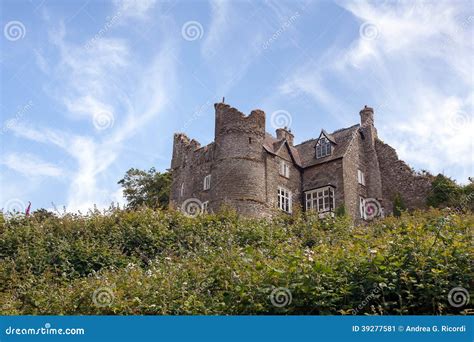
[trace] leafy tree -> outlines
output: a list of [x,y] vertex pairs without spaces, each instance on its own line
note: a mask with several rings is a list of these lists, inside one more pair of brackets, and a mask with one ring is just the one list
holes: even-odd
[[427,199],[427,204],[432,207],[455,206],[460,196],[462,190],[460,186],[452,179],[441,174],[439,174],[433,179],[432,185],[431,192]]
[[468,178],[470,182],[461,188],[461,193],[459,199],[457,208],[459,208],[463,210],[469,210],[474,211],[474,178],[470,177]]
[[393,213],[395,217],[400,217],[402,212],[402,211],[406,210],[406,206],[399,192],[395,196],[393,203]]
[[147,171],[131,168],[118,183],[122,186],[124,195],[128,203],[128,208],[135,209],[144,206],[152,208],[167,208],[169,201],[169,197],[171,182],[171,176],[169,172],[160,173],[153,168]]

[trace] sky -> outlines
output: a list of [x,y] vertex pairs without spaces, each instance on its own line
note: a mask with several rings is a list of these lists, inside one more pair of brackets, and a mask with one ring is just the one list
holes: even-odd
[[33,210],[42,208],[84,212],[93,207],[104,208],[113,203],[125,203],[118,182],[129,168],[166,170],[170,165],[174,132],[184,132],[204,145],[212,142],[214,134],[214,104],[222,100],[245,113],[257,108],[265,111],[267,131],[275,135],[275,128],[289,126],[297,143],[317,137],[322,129],[330,131],[360,123],[359,111],[366,105],[373,107],[379,138],[396,149],[400,157],[416,170],[427,170],[434,174],[443,173],[464,184],[473,174],[473,43],[474,9],[471,1],[284,1],[235,1],[73,0],[0,0],[0,209],[23,211],[30,200]]

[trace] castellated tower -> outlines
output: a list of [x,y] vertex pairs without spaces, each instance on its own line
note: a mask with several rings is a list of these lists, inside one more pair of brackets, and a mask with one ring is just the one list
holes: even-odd
[[[247,116],[236,109],[224,103],[216,103],[215,108],[215,138],[213,142],[203,147],[196,141],[190,139],[183,133],[174,134],[173,155],[171,164],[172,182],[170,200],[172,206],[180,208],[187,199],[196,199],[205,204],[207,211],[218,211],[224,204],[232,207],[244,215],[257,216],[267,209],[265,205],[265,164],[262,146],[265,136],[265,112],[258,110],[254,110]],[[210,178],[208,186],[204,184],[206,175]]]
[[237,209],[241,213],[253,216],[265,209],[265,193],[264,189],[265,181],[265,168],[262,147],[265,136],[265,113],[260,110],[254,110],[247,116],[236,109],[224,103],[216,103],[215,108],[215,146],[214,161],[212,171],[212,183],[210,191],[211,198],[218,203],[224,203]]
[[[254,109],[248,116],[225,103],[216,103],[215,108],[215,132],[214,141],[205,146],[181,133],[174,134],[171,168],[172,181],[169,204],[193,216],[192,208],[198,215],[201,211],[218,212],[224,205],[233,208],[241,215],[252,217],[269,217],[280,211],[290,215],[300,207],[307,211],[316,211],[320,217],[334,216],[337,208],[344,208],[355,221],[370,220],[389,207],[397,193],[401,193],[409,208],[422,208],[427,194],[431,187],[430,181],[417,176],[403,161],[399,160],[395,150],[378,139],[374,121],[374,110],[366,105],[360,112],[360,124],[355,125],[329,133],[322,129],[316,138],[294,145],[294,134],[286,127],[277,127],[275,136],[265,131],[265,112]],[[378,204],[379,208],[366,212],[366,203]]]

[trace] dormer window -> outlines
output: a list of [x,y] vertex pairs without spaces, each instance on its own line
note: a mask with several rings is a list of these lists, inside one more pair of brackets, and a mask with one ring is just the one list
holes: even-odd
[[322,136],[321,136],[317,143],[316,148],[316,157],[317,159],[325,157],[331,155],[331,147],[332,149],[331,143],[326,137]]

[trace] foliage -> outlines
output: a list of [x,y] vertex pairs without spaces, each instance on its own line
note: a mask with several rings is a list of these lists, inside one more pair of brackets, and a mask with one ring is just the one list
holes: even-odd
[[[452,288],[462,286],[469,290],[472,272],[471,230],[474,224],[474,215],[450,210],[407,213],[403,212],[400,218],[390,217],[375,221],[367,225],[354,226],[346,216],[321,220],[310,213],[300,213],[294,216],[282,215],[272,219],[245,219],[232,212],[189,218],[179,212],[158,209],[122,210],[113,208],[102,213],[94,211],[87,215],[66,214],[61,216],[5,216],[0,213],[0,315],[100,314],[142,315],[155,314],[323,314],[453,314],[466,313],[467,306],[457,308],[449,305],[447,297]],[[271,292],[278,287],[288,288],[292,295],[292,302],[282,307],[273,306],[270,299]],[[94,304],[95,293],[108,290],[110,300],[103,305]]]
[[438,174],[432,182],[432,188],[427,200],[427,205],[438,208],[447,207],[455,208],[462,211],[470,208],[471,212],[474,208],[474,179],[469,177],[469,183],[463,186],[459,185],[452,179],[441,174]]
[[402,211],[406,210],[406,206],[400,193],[396,193],[393,203],[393,215],[396,217],[400,217],[402,213]]
[[147,171],[132,168],[127,171],[123,179],[118,182],[123,188],[123,192],[130,209],[136,209],[143,206],[151,208],[167,208],[169,201],[169,195],[171,183],[171,177],[169,172],[160,173],[153,168]]
[[338,206],[335,211],[335,215],[339,217],[342,217],[346,215],[346,209],[344,205],[343,204],[339,206]]

